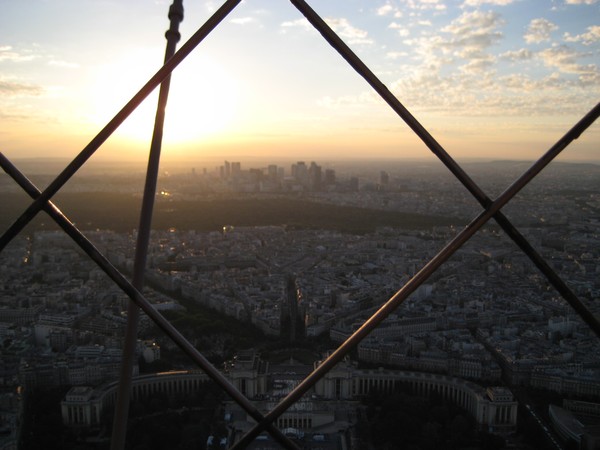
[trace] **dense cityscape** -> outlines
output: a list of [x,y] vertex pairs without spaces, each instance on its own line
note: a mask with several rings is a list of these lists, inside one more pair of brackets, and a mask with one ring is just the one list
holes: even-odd
[[[383,164],[297,162],[246,169],[241,162],[225,162],[213,168],[173,169],[160,176],[156,215],[162,225],[151,233],[144,294],[168,319],[181,326],[192,343],[229,377],[232,383],[265,413],[417,273],[481,208],[445,169],[429,162]],[[379,442],[365,398],[405,387],[413,399],[437,395],[459,408],[481,434],[473,435],[474,448],[600,448],[600,341],[524,254],[491,222],[463,247],[360,344],[346,360],[318,382],[311,394],[279,418],[276,425],[308,449],[397,448],[398,441]],[[63,440],[81,448],[106,448],[123,343],[128,297],[62,232],[40,224],[15,239],[0,255],[0,317],[1,357],[0,450],[16,448],[36,432],[36,422],[26,418],[40,405],[27,398],[47,390],[58,400],[46,408],[58,417]],[[504,212],[598,318],[600,312],[600,235],[600,166],[556,163],[504,208]],[[139,330],[133,397],[138,402],[159,394],[168,397],[162,409],[199,408],[190,400],[208,379],[142,314]],[[203,216],[202,202],[230,200],[255,202],[269,210],[282,199],[298,209],[293,219],[269,223],[246,223],[234,214],[212,230],[176,222],[178,211],[191,202]],[[178,448],[224,448],[250,429],[253,422],[233,401],[215,398],[215,416]],[[79,227],[111,263],[128,275],[132,272],[136,230],[97,226],[110,219],[110,204],[97,204],[98,215]],[[102,171],[79,176],[65,191],[82,196],[101,191],[138,199],[141,175],[117,174],[109,185]],[[490,196],[498,195],[528,164],[508,161],[465,165]],[[346,218],[322,228],[302,222],[305,205],[352,208],[360,232],[349,231]],[[441,424],[428,419],[428,441],[410,442],[416,448],[462,448],[460,440],[444,441]],[[408,221],[361,228],[383,213],[419,215]],[[265,432],[250,448],[279,448]],[[1,176],[0,190],[9,196],[18,190],[7,176]],[[129,448],[161,448],[158,443],[131,444]],[[140,407],[131,413],[146,417],[152,407]]]

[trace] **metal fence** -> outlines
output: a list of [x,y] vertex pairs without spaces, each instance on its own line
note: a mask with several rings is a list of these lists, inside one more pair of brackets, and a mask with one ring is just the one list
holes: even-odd
[[[0,237],[0,253],[40,211],[46,212],[73,241],[130,297],[130,303],[118,394],[111,443],[112,450],[124,448],[137,324],[140,309],[214,381],[258,423],[230,448],[235,449],[244,448],[266,429],[282,447],[293,449],[299,448],[272,424],[339,362],[484,225],[492,218],[530,259],[587,325],[600,337],[600,323],[501,211],[507,203],[574,140],[578,138],[600,115],[600,102],[577,123],[527,170],[494,200],[489,197],[329,26],[304,0],[289,0],[323,37],[413,131],[482,206],[482,211],[355,332],[267,414],[263,414],[242,394],[170,323],[163,317],[141,293],[143,282],[160,157],[163,125],[171,73],[237,6],[242,0],[228,0],[175,52],[175,46],[179,39],[178,25],[183,18],[182,0],[174,0],[169,10],[170,27],[166,34],[167,46],[164,64],[131,99],[42,192],[0,152],[0,166],[34,201]],[[52,201],[53,197],[154,89],[160,85],[160,93],[148,163],[135,255],[133,281],[129,282],[68,219]]]

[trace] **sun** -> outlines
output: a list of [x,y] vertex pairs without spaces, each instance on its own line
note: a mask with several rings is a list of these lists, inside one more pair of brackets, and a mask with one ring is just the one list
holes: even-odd
[[234,121],[237,110],[237,83],[233,76],[215,62],[207,58],[200,58],[188,66],[182,66],[180,71],[175,72],[172,77],[170,93],[166,112],[165,127],[165,141],[170,142],[188,142],[220,134],[228,128]]
[[[163,143],[168,144],[187,144],[200,140],[217,137],[233,124],[237,110],[238,84],[235,78],[220,65],[209,57],[193,55],[179,65],[172,74],[164,127]],[[131,98],[156,71],[159,67],[151,62],[157,56],[142,52],[126,61],[119,61],[97,69],[92,98],[92,113],[90,119],[94,126],[104,126]],[[126,140],[148,142],[152,134],[157,105],[158,87],[126,120],[115,133]]]

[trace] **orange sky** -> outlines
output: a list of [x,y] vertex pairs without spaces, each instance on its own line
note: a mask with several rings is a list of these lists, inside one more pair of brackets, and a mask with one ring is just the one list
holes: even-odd
[[[531,1],[466,0],[459,6],[436,0],[407,2],[378,1],[353,4],[337,0],[325,3],[314,1],[314,8],[455,158],[537,159],[600,99],[600,71],[594,57],[600,50],[600,29],[589,16],[599,12],[596,2],[554,2],[545,9]],[[174,74],[165,130],[164,157],[181,159],[283,156],[302,159],[357,157],[429,157],[429,151],[351,68],[331,49],[294,8],[265,0],[250,0],[241,4]],[[58,3],[33,1],[6,4],[0,22],[0,149],[8,157],[74,157],[159,67],[164,53],[167,1],[150,4],[92,1],[85,5],[68,0]],[[156,100],[153,96],[109,139],[93,158],[146,158]],[[596,123],[563,155],[564,160],[599,160],[600,125]],[[184,41],[207,19],[219,2],[187,2],[182,31]]]

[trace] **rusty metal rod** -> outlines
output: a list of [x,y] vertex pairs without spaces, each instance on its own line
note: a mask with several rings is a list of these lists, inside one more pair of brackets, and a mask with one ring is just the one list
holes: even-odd
[[275,420],[297,401],[340,361],[374,329],[384,320],[447,260],[530,181],[559,154],[571,142],[593,123],[600,114],[600,103],[565,135],[499,196],[486,210],[482,212],[458,234],[412,278],[356,331],[277,405],[266,415],[264,420],[256,425],[234,445],[231,449],[243,449],[268,425]]
[[[304,0],[290,0],[294,5],[321,34],[325,39],[380,96],[404,121],[427,146],[455,176],[485,209],[493,202],[421,124],[362,61]],[[597,329],[598,322],[585,305],[572,291],[554,270],[513,225],[502,212],[498,211],[494,217],[496,221],[506,233],[529,258],[561,295],[592,329]]]
[[[121,290],[143,310],[154,323],[218,385],[256,421],[260,422],[264,417],[260,411],[243,395],[237,390],[223,374],[219,371],[144,297],[142,293],[131,284],[110,262],[52,202],[48,201],[43,206],[44,210],[73,240],[115,283]],[[33,199],[38,198],[42,192],[25,176],[0,152],[0,167],[19,184],[24,191]],[[267,430],[273,437],[287,449],[297,450],[297,446],[293,443],[275,427],[271,426]]]
[[199,44],[242,0],[226,0],[223,4],[156,73],[107,124],[48,186],[0,237],[0,253],[7,244],[29,223],[42,208],[44,204],[54,196],[58,191],[95,152],[141,103]]
[[[141,292],[143,288],[148,249],[159,168],[165,117],[171,78],[170,72],[161,83],[149,155],[137,236],[132,282],[136,289]],[[136,349],[140,309],[131,299],[128,303],[127,318],[120,373],[111,438],[111,450],[121,450],[125,447],[134,363]],[[168,17],[170,21],[169,29],[165,34],[167,42],[163,64],[167,62],[175,53],[177,43],[180,39],[179,26],[184,17],[183,0],[174,0],[169,9]]]

